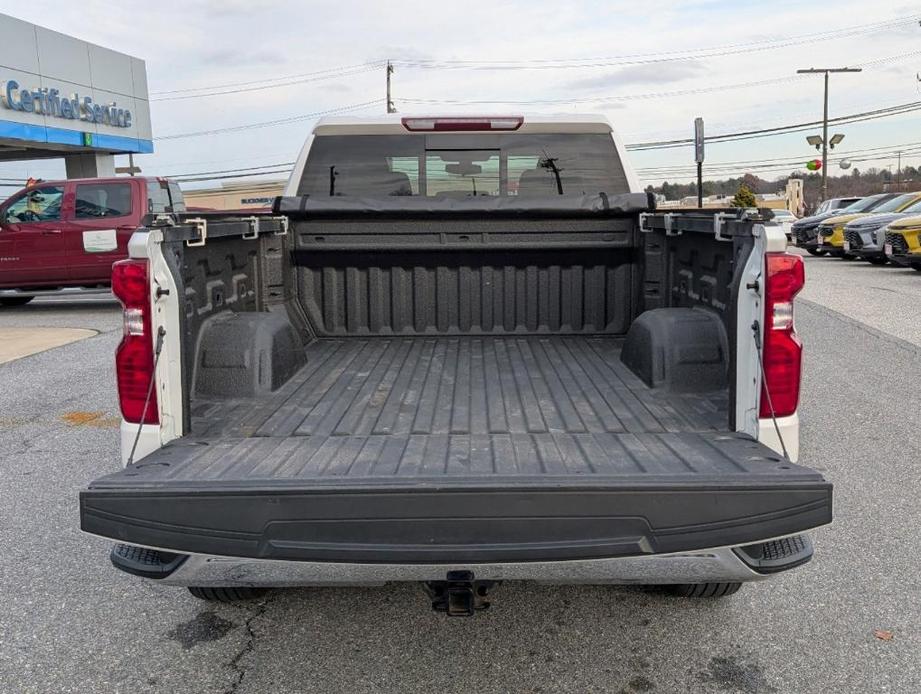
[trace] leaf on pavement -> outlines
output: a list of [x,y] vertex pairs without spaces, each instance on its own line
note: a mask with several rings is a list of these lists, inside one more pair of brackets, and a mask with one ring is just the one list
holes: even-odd
[[876,629],[872,630],[874,635],[877,639],[885,641],[890,641],[894,639],[894,634],[891,630]]

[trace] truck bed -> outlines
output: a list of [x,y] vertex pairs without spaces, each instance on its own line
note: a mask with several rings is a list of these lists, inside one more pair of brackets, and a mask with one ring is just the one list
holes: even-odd
[[727,430],[726,393],[679,395],[651,390],[620,362],[620,338],[587,336],[439,337],[318,339],[308,347],[308,364],[270,397],[197,404],[191,432],[125,469],[96,481],[81,495],[83,529],[127,542],[181,551],[285,559],[374,562],[536,560],[632,555],[741,544],[800,531],[830,521],[831,488],[817,472],[793,465],[750,437]]
[[[313,446],[339,449],[344,440],[377,436],[414,437],[415,447],[401,452],[401,465],[386,473],[389,467],[352,470],[354,461],[340,455],[324,462],[304,460],[306,474],[398,475],[417,468],[412,456],[422,453],[415,446],[425,445],[426,468],[436,474],[449,468],[446,449],[438,461],[437,444],[456,436],[482,436],[488,441],[508,441],[515,436],[520,462],[482,452],[493,459],[487,468],[494,472],[540,473],[553,471],[552,457],[564,465],[556,471],[586,473],[604,471],[604,463],[597,469],[569,443],[577,435],[635,434],[705,432],[726,428],[726,393],[657,396],[621,363],[618,338],[540,337],[320,339],[308,347],[308,365],[270,398],[199,404],[193,416],[193,437],[200,440],[259,437],[277,440],[292,437],[310,437]],[[555,438],[563,447],[554,454],[539,444],[540,436]],[[616,468],[644,466],[628,457]]]

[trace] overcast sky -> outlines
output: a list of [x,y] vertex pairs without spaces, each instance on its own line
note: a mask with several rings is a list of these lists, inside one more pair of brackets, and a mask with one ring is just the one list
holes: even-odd
[[[495,61],[607,59],[640,54],[693,51],[796,37],[920,15],[921,6],[898,1],[837,0],[752,2],[715,0],[552,2],[544,0],[472,2],[237,0],[144,1],[82,0],[77,2],[0,0],[1,12],[145,59],[151,93],[223,85],[252,87],[281,78],[384,59],[436,61]],[[883,31],[764,50],[671,61],[611,66],[609,60],[594,60],[591,67],[530,70],[428,69],[399,65],[394,76],[394,101],[399,112],[601,112],[610,117],[627,142],[690,136],[695,115],[705,117],[708,135],[813,120],[821,116],[821,76],[796,77],[796,68],[858,64],[899,56],[855,75],[832,75],[830,109],[832,117],[921,100],[921,28],[917,21]],[[378,100],[354,114],[383,113],[384,71],[383,67],[279,88],[151,103],[154,138],[292,117]],[[155,141],[155,153],[135,158],[146,174],[182,174],[293,161],[311,122],[305,121],[222,134]],[[838,127],[846,136],[840,152],[919,142],[919,113]],[[774,138],[708,146],[708,163],[816,156],[800,133]],[[635,167],[683,165],[694,161],[690,148],[634,154]],[[0,176],[63,176],[61,162],[24,162],[0,167]],[[557,100],[554,104],[422,105],[405,99],[476,101]],[[761,86],[649,98],[622,98],[765,81]],[[862,163],[861,167],[894,165],[894,160]],[[904,158],[903,163],[921,164],[919,156]]]

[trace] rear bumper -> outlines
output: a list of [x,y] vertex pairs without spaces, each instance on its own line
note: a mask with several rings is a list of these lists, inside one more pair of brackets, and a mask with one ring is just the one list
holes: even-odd
[[515,580],[557,584],[659,584],[755,581],[808,562],[812,556],[812,545],[807,536],[801,535],[764,544],[774,549],[781,548],[785,555],[778,558],[776,554],[760,560],[752,560],[750,548],[721,548],[653,556],[606,558],[573,561],[464,564],[387,564],[285,561],[209,555],[192,555],[179,562],[170,554],[171,564],[163,575],[138,571],[130,566],[121,566],[113,552],[113,563],[120,569],[155,580],[161,584],[181,586],[232,587],[365,586],[397,582],[420,582],[444,580],[449,571],[470,571],[479,580],[494,581]]

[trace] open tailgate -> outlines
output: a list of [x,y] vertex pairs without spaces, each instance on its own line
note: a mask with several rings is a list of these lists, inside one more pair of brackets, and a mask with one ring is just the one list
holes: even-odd
[[[747,544],[798,533],[832,521],[832,487],[818,472],[787,462],[767,447],[740,433],[700,432],[643,434],[393,435],[223,439],[205,447],[182,438],[119,472],[98,479],[80,494],[81,528],[88,532],[122,542],[182,552],[284,560],[412,563],[564,560],[668,553]],[[550,450],[562,453],[561,466],[553,466]],[[515,466],[496,464],[499,456],[511,456]]]

